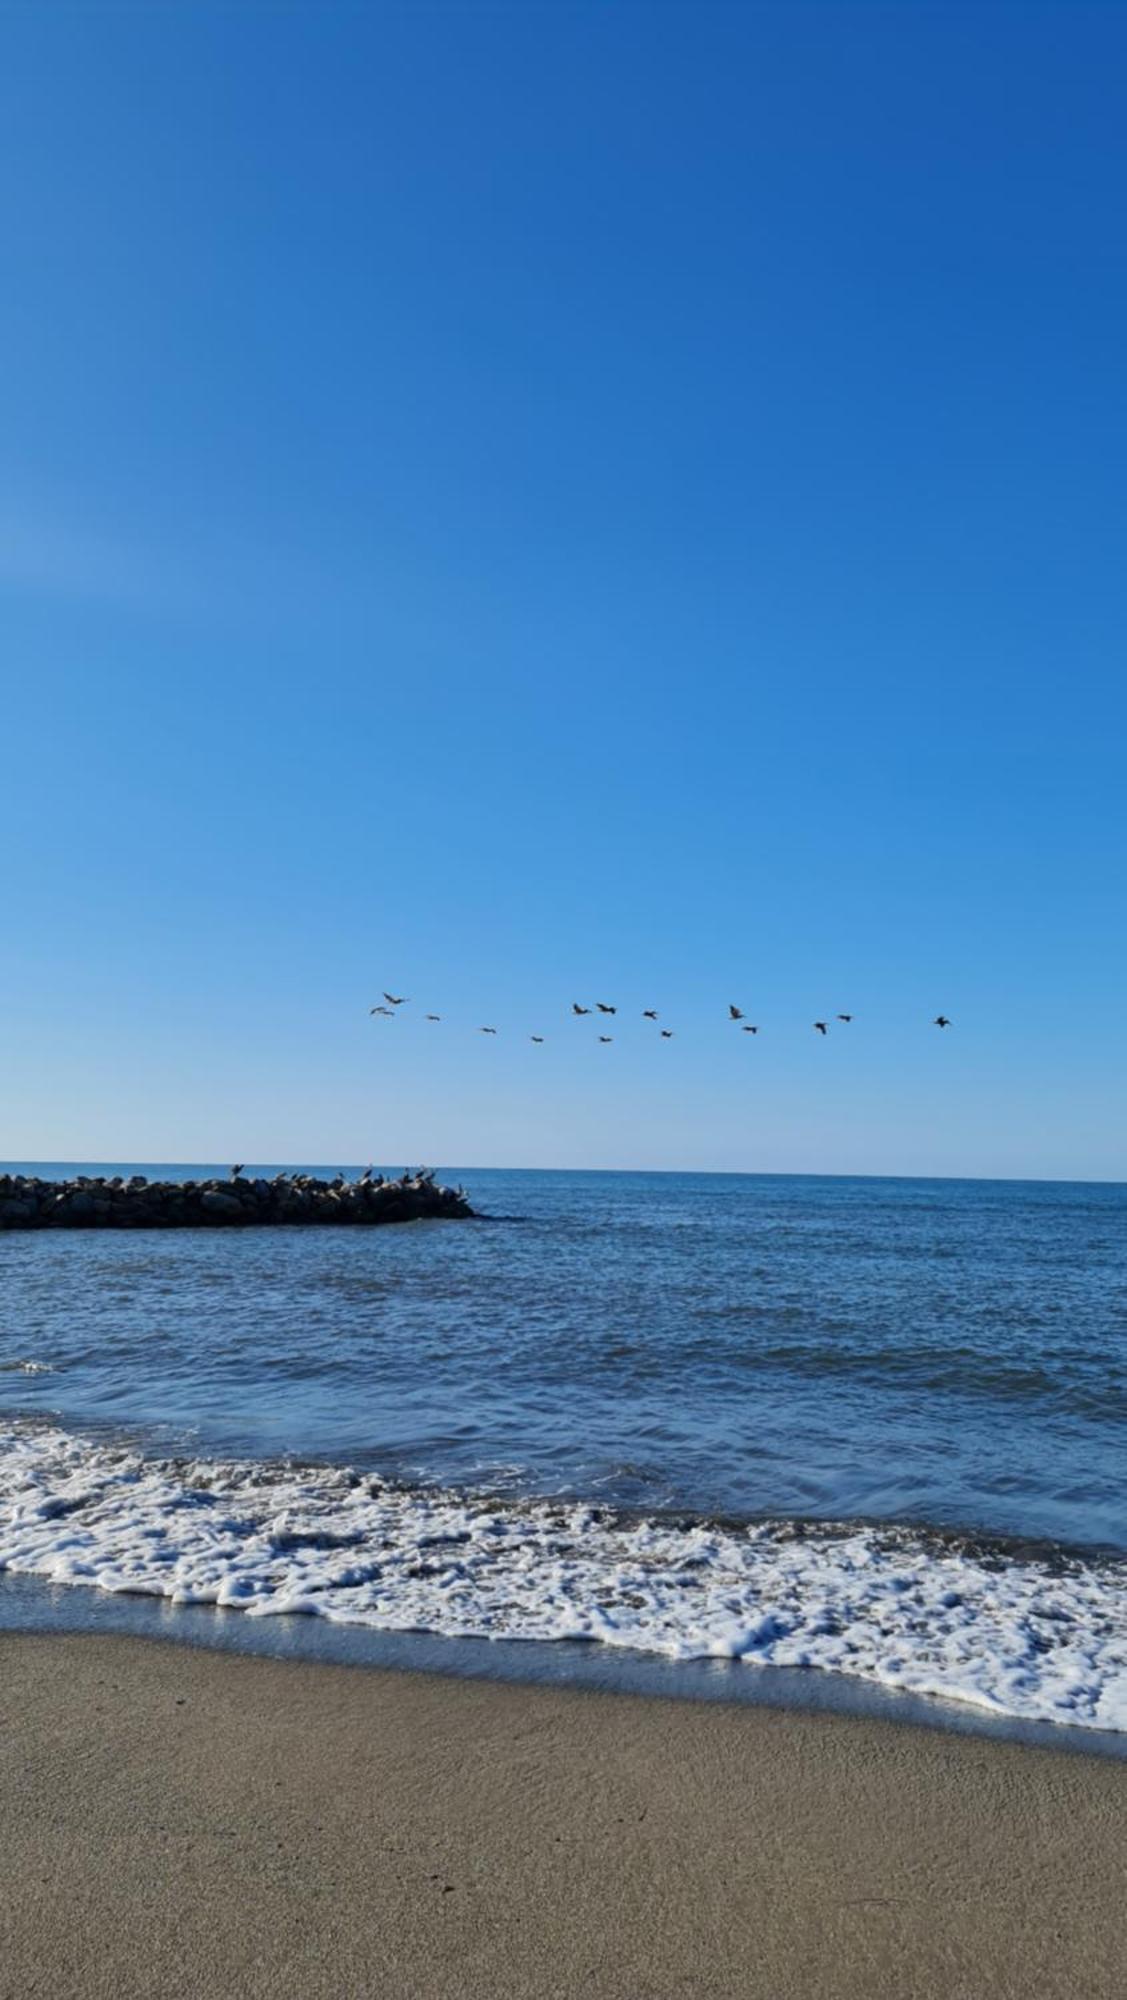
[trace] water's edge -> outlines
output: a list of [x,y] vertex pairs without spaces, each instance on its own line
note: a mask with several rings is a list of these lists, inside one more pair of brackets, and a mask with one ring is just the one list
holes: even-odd
[[349,1658],[404,1645],[415,1665],[421,1650],[472,1658],[485,1646],[490,1673],[519,1658],[522,1679],[536,1650],[535,1678],[583,1680],[593,1654],[598,1685],[641,1671],[652,1684],[721,1686],[728,1697],[815,1684],[868,1692],[989,1720],[1127,1737],[1127,1566],[1121,1561],[891,1527],[799,1522],[737,1523],[628,1515],[578,1502],[524,1502],[438,1489],[404,1488],[341,1468],[152,1457],[33,1424],[0,1432],[0,1572],[61,1587],[51,1616],[82,1626],[93,1614],[61,1600],[146,1599],[221,1621],[237,1610],[238,1646],[264,1625],[347,1631]]
[[1127,1763],[1127,1734],[992,1715],[937,1698],[897,1692],[817,1670],[763,1667],[749,1672],[739,1661],[662,1661],[642,1654],[571,1644],[469,1640],[334,1625],[293,1615],[253,1622],[217,1607],[179,1606],[163,1600],[81,1591],[33,1577],[0,1573],[0,1636],[119,1637],[203,1651],[362,1671],[431,1674],[456,1680],[476,1680],[641,1698],[764,1708],[777,1712],[847,1717]]

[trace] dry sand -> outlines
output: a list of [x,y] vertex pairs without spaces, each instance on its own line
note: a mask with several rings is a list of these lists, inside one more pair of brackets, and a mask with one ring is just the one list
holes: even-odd
[[1068,1996],[1088,2000],[1127,1994],[1127,1764],[875,1722],[269,1661],[122,1638],[0,1636],[0,1995],[69,1996],[377,1996],[381,1999],[759,1996],[764,2000]]

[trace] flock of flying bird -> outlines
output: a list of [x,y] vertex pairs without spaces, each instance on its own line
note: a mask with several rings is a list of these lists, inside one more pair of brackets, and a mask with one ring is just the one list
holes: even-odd
[[[382,1004],[373,1005],[369,1011],[373,1015],[393,1019],[398,1009],[409,1003],[409,996],[398,996],[385,991]],[[619,1011],[616,1005],[596,1001],[593,1009],[578,1002],[571,1002],[571,1014],[575,1017],[586,1017],[594,1012],[603,1017],[615,1017]],[[743,1009],[729,1002],[728,1017],[730,1023],[739,1025],[743,1032],[753,1035],[759,1034],[759,1025],[747,1021]],[[643,1009],[642,1018],[658,1026],[661,1039],[673,1039],[675,1031],[659,1025],[659,1015],[656,1009]],[[829,1022],[820,1020],[812,1023],[813,1030],[825,1037],[829,1031]],[[944,1029],[951,1025],[950,1019],[941,1013],[934,1018],[932,1025]],[[836,1022],[848,1025],[854,1018],[852,1013],[836,1014]],[[480,1034],[494,1036],[499,1032],[495,1026],[484,1026],[477,1029]],[[598,1041],[604,1044],[612,1043],[614,1036],[599,1032]],[[439,1023],[443,1019],[439,1014],[427,1013],[425,1017],[428,1022]],[[539,1034],[531,1034],[528,1039],[535,1044],[542,1044],[546,1038]]]

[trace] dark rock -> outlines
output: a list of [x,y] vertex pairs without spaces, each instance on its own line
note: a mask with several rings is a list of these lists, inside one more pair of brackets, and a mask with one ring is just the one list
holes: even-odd
[[339,1174],[331,1183],[311,1175],[280,1175],[269,1181],[148,1182],[145,1177],[103,1179],[80,1176],[69,1182],[54,1182],[22,1175],[0,1174],[0,1230],[43,1227],[124,1229],[272,1225],[374,1225],[428,1218],[463,1219],[473,1215],[463,1191],[440,1187],[431,1174],[405,1175],[394,1182],[348,1182]]
[[200,1198],[200,1207],[207,1215],[242,1220],[243,1204],[235,1195],[209,1187]]
[[93,1196],[87,1191],[88,1184],[80,1182],[77,1191],[64,1197],[65,1204],[71,1216],[75,1218],[84,1218],[93,1214],[95,1205]]

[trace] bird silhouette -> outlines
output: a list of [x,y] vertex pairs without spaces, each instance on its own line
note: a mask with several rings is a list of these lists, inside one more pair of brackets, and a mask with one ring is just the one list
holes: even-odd
[[390,1018],[394,1018],[393,1010],[388,1007],[379,1005],[371,1007],[370,1011],[370,1015],[378,1015]]
[[577,1003],[572,1003],[572,1011],[574,1015],[579,1016],[587,1015],[591,1012],[590,1008],[584,1007]]
[[662,1028],[660,1031],[661,1038],[666,1039],[673,1038],[674,1031]]
[[658,1018],[658,1014],[656,1010],[643,1010],[643,1018],[656,1022]]
[[742,1010],[733,1004],[729,1004],[729,1017],[733,1022],[743,1020],[743,1015]]
[[606,1003],[595,1003],[599,1012],[605,1015],[615,1015],[617,1011],[617,1007]]
[[828,1033],[827,1024],[823,1022],[817,1021],[813,1025],[816,1031],[820,1032],[824,1036]]
[[852,1021],[853,1017],[851,1014],[845,1013],[839,1013],[836,1018],[841,1022],[848,1024]]
[[600,1035],[598,1038],[599,1042],[605,1044],[613,1042],[613,1037],[606,1035]]
[[244,1165],[242,1163],[231,1166],[230,1173],[232,1179],[236,1179],[244,1172]]
[[545,1038],[539,1035],[533,1035],[529,1038],[533,1043],[542,1044]]
[[428,1013],[425,1018],[429,1022],[439,1022],[442,1018],[436,1014]]
[[935,1018],[933,1024],[941,1028],[947,1028],[951,1023],[949,1019],[941,1014]]
[[741,1031],[754,1035],[759,1032],[758,1025],[754,1024],[744,1023]]
[[371,1179],[373,1168],[370,1162],[360,1176],[360,1183],[365,1184],[369,1183]]
[[409,996],[394,996],[385,991],[383,997],[391,1006],[396,1007],[400,1006],[406,1002]]
[[490,1035],[496,1035],[498,1032],[495,1027],[487,1026],[479,1028],[479,1032]]

